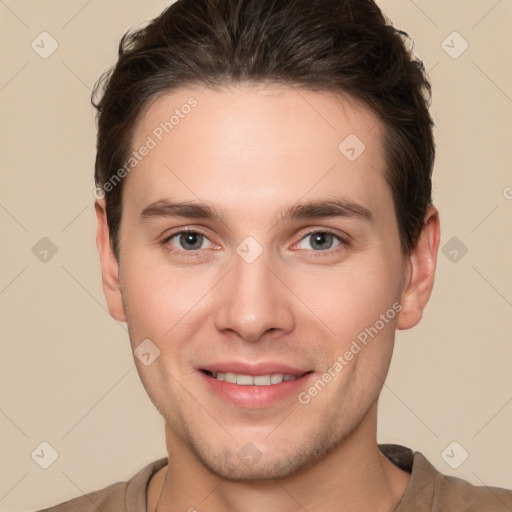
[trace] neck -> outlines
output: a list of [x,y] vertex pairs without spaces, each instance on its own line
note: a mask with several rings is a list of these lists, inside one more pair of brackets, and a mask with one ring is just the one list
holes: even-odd
[[335,448],[321,459],[284,478],[271,480],[249,481],[231,481],[215,475],[202,465],[170,428],[166,424],[166,440],[169,462],[151,481],[148,491],[148,512],[198,511],[219,512],[227,510],[235,512],[255,512],[260,510],[290,512],[300,509],[321,512],[347,512],[355,510],[378,512],[392,512],[404,494],[411,476],[394,465],[380,452],[376,440],[376,414],[377,404],[375,403],[358,427],[352,432]]

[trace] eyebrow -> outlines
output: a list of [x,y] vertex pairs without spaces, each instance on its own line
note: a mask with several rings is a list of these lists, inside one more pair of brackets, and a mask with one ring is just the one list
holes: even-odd
[[[373,213],[364,206],[345,199],[327,199],[318,201],[310,201],[291,205],[281,212],[280,221],[289,221],[303,219],[310,219],[340,217],[353,218],[369,222],[373,222]],[[140,219],[144,221],[154,218],[168,218],[179,217],[210,220],[223,223],[222,214],[212,206],[204,203],[190,202],[172,202],[168,200],[159,200],[146,207],[140,214]]]

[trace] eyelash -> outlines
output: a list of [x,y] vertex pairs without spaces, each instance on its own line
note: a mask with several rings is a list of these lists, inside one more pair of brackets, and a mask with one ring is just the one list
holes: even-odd
[[[321,251],[307,250],[313,254],[313,257],[323,257],[328,256],[346,249],[349,245],[346,239],[335,233],[329,230],[323,229],[315,229],[317,230],[312,230],[304,234],[296,245],[301,242],[309,236],[320,233],[323,234],[329,234],[336,238],[341,243],[333,249],[329,249]],[[206,234],[199,231],[191,230],[180,230],[170,235],[163,240],[162,244],[167,251],[171,253],[181,253],[186,258],[191,258],[196,256],[202,249],[191,250],[189,251],[177,249],[170,246],[169,242],[176,237],[183,234],[189,233],[201,235],[209,240]]]

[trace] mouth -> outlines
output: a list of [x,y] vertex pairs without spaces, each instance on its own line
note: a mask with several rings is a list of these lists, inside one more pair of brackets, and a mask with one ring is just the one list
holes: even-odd
[[207,391],[223,402],[236,407],[253,410],[258,409],[267,409],[282,403],[295,403],[297,395],[304,388],[310,384],[314,377],[314,370],[306,371],[301,369],[280,365],[267,364],[257,365],[246,365],[237,363],[220,365],[213,367],[200,369],[198,373],[201,377]]
[[219,381],[222,381],[241,386],[270,386],[279,384],[283,382],[290,382],[299,379],[305,375],[311,373],[310,371],[297,374],[289,373],[276,373],[257,375],[239,374],[231,372],[215,372],[208,370],[200,370],[205,374]]

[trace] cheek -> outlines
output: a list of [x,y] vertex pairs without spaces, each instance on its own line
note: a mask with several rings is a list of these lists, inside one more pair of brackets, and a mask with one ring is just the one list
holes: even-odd
[[299,290],[297,295],[307,298],[307,304],[330,329],[333,336],[340,340],[349,341],[361,331],[372,325],[400,299],[400,269],[390,258],[386,258],[381,254],[374,254],[349,261],[328,273],[322,272],[303,273],[298,278],[295,290]]
[[364,265],[355,265],[347,266],[332,274],[329,280],[324,281],[323,293],[315,292],[318,309],[323,311],[318,315],[330,329],[329,337],[330,343],[324,341],[329,347],[323,371],[331,375],[333,384],[325,395],[325,400],[332,400],[341,410],[349,404],[348,410],[363,410],[377,397],[387,373],[392,355],[396,322],[400,308],[398,279],[401,270],[384,258],[375,258],[373,262],[366,261]]
[[148,263],[143,257],[126,257],[122,264],[121,282],[128,323],[133,330],[139,335],[161,339],[185,316],[204,293],[204,289],[206,285],[197,272],[195,274],[186,269],[182,270],[165,265]]

